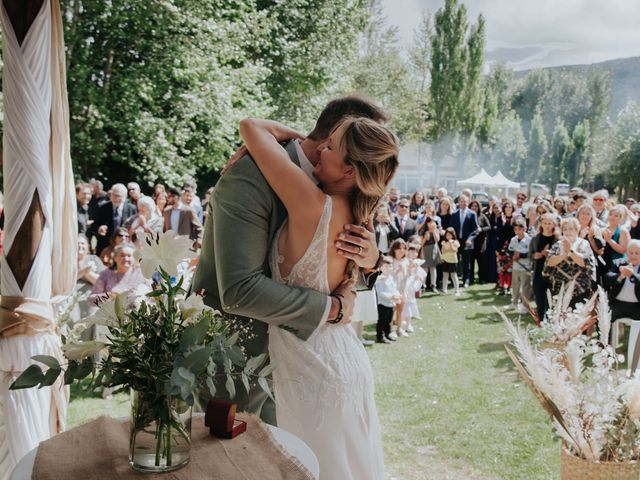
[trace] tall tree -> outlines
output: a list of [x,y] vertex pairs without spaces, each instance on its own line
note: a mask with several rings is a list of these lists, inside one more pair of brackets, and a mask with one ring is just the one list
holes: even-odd
[[566,168],[568,183],[573,186],[577,186],[582,178],[582,171],[590,156],[591,152],[591,135],[590,122],[585,119],[577,124],[572,133],[572,145],[571,154],[568,156]]
[[483,61],[484,39],[484,19],[480,15],[477,24],[469,29],[465,4],[458,4],[457,0],[445,0],[445,5],[436,12],[434,19],[434,34],[432,40],[431,75],[430,93],[432,125],[431,138],[440,148],[436,149],[436,157],[440,157],[448,150],[453,151],[451,142],[460,146],[460,140],[464,138],[462,144],[463,154],[460,164],[464,163],[464,154],[475,146],[472,138],[477,132],[482,103],[480,72]]
[[522,164],[527,152],[526,140],[522,130],[521,120],[514,111],[510,111],[498,124],[494,152],[494,167],[501,170],[506,176],[517,177],[518,180],[522,180],[521,176]]
[[555,191],[557,184],[566,179],[565,172],[568,158],[572,155],[573,144],[562,119],[557,118],[551,143],[549,159],[546,170],[547,176],[551,191]]
[[528,149],[524,172],[528,187],[528,193],[530,196],[532,183],[538,180],[541,165],[546,157],[548,147],[542,117],[539,111],[534,114],[529,135]]

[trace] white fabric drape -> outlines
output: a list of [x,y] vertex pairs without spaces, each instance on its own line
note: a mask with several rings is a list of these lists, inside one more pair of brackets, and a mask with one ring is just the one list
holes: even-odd
[[[58,0],[46,0],[20,46],[4,6],[0,7],[3,36],[4,71],[3,75],[4,113],[3,154],[5,213],[5,235],[0,267],[1,295],[31,298],[49,301],[53,295],[63,295],[70,292],[75,282],[77,229],[73,181],[69,148],[68,116],[61,17]],[[31,356],[41,354],[60,356],[60,338],[52,332],[29,336],[16,336],[0,340],[0,480],[6,479],[19,459],[43,441],[63,429],[66,415],[66,390],[59,387],[8,391],[9,384],[32,363]],[[37,190],[45,220],[41,241],[24,287],[20,288],[4,256],[10,249],[23,222]]]

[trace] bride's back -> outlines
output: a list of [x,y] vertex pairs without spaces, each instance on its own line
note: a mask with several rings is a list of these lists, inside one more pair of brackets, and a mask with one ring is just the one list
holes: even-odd
[[[278,239],[278,251],[281,258],[280,267],[280,272],[283,277],[288,277],[292,269],[303,257],[311,245],[319,225],[323,220],[322,214],[316,222],[311,222],[306,218],[299,218],[294,214],[289,217]],[[347,259],[339,255],[335,244],[345,225],[353,222],[353,216],[348,199],[342,196],[332,196],[331,208],[326,245],[327,280],[329,291],[333,291],[346,277]]]

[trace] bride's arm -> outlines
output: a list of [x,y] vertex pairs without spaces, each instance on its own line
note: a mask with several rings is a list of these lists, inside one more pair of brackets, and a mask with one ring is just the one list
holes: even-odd
[[245,119],[240,122],[240,134],[249,152],[268,183],[283,203],[291,217],[297,214],[318,216],[324,207],[325,201],[325,195],[305,173],[302,169],[292,163],[286,150],[280,145],[279,141],[295,138],[304,138],[298,133],[275,121],[255,119]]

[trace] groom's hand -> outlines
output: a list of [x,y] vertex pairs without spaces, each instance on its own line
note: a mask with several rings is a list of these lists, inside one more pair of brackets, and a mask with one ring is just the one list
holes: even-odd
[[338,254],[354,261],[358,267],[369,270],[375,270],[379,259],[379,253],[373,228],[372,222],[369,222],[368,228],[351,224],[345,225],[345,230],[339,235],[336,244]]

